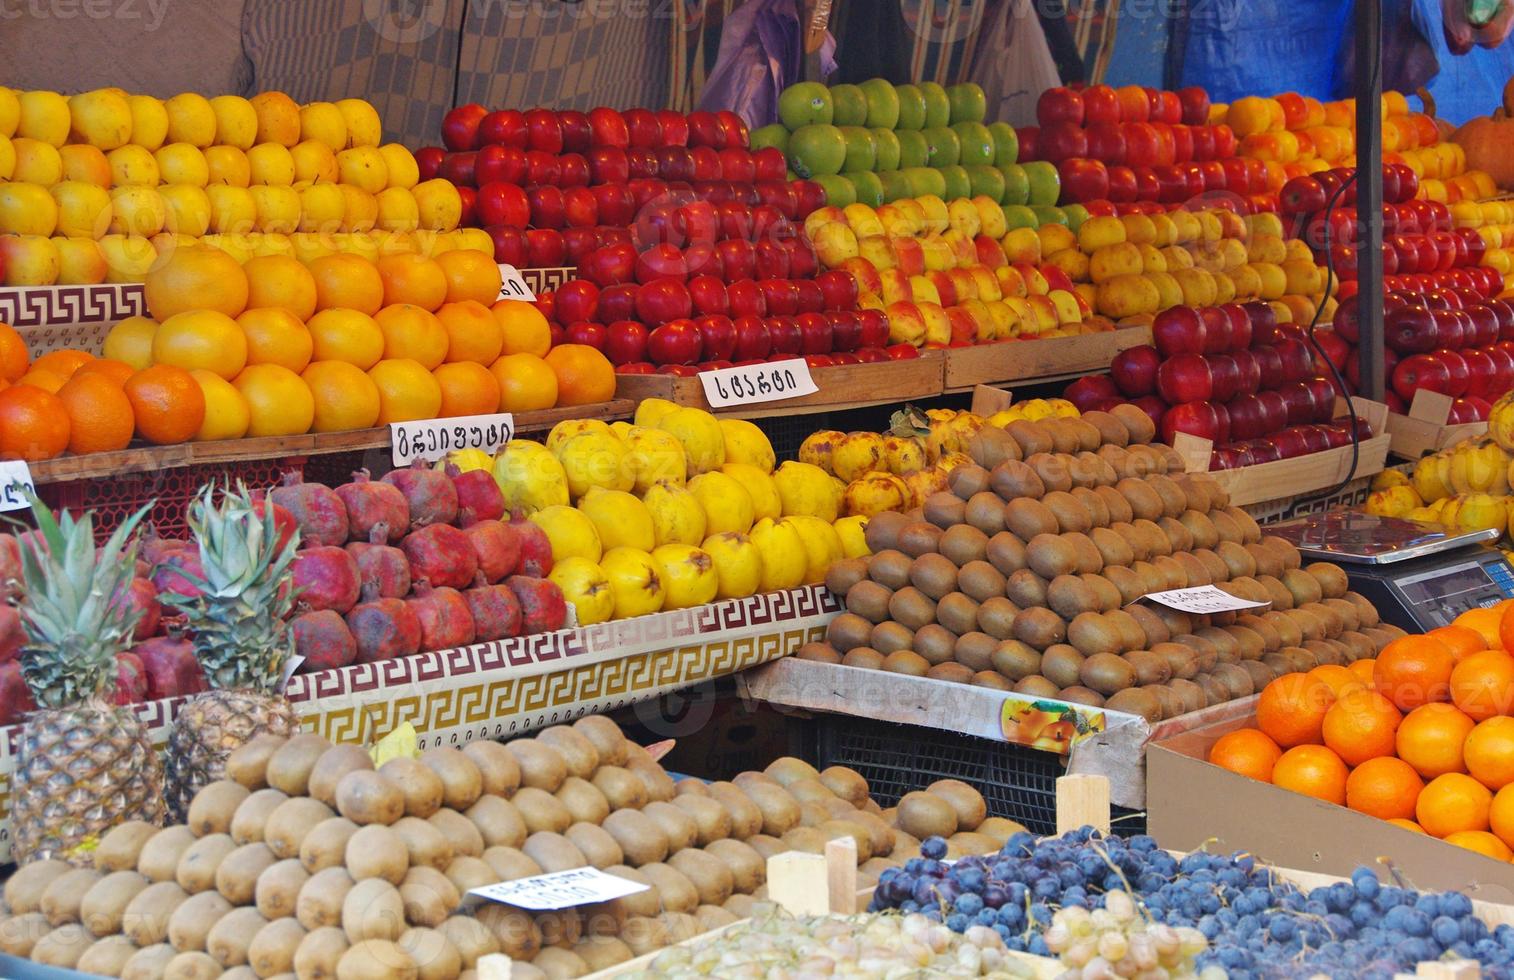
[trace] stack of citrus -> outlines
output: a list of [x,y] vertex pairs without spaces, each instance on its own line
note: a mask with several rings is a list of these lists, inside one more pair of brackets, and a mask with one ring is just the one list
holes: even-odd
[[372,257],[382,251],[432,251],[429,239],[458,228],[463,204],[455,186],[441,179],[421,181],[416,160],[402,144],[381,144],[381,121],[372,106],[359,98],[299,105],[281,92],[265,92],[250,98],[183,93],[165,101],[108,87],[67,97],[51,91],[15,91],[0,87],[0,272],[8,285],[139,281],[168,247],[202,239],[240,256],[292,253],[304,258],[343,250]]
[[1514,599],[1492,608],[1470,610],[1445,627],[1395,640],[1373,661],[1359,661],[1348,667],[1326,666],[1277,678],[1263,690],[1256,705],[1256,726],[1225,734],[1212,746],[1208,761],[1238,773],[1366,813],[1504,861],[1514,859],[1514,647]]

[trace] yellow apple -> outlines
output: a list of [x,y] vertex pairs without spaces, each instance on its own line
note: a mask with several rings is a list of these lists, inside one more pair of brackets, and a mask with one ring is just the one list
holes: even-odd
[[252,185],[264,185],[288,187],[293,184],[295,172],[294,162],[289,148],[274,142],[261,142],[246,151]]
[[926,195],[913,199],[905,199],[895,204],[913,216],[917,215],[923,229],[928,232],[942,233],[950,224],[949,208],[942,199],[934,195]]
[[114,188],[111,192],[112,204],[112,216],[108,227],[110,233],[145,237],[154,235],[163,230],[167,219],[166,207],[157,188],[133,185]]
[[209,183],[209,170],[204,154],[196,147],[184,142],[166,144],[154,153],[163,184],[186,184],[203,188]]
[[[245,264],[253,255],[251,245],[251,233],[236,233],[234,234],[210,234],[203,237],[200,243],[217,248],[231,256],[240,263]],[[207,190],[207,194],[213,193],[213,188]]]
[[885,311],[889,321],[889,344],[907,343],[917,347],[925,342],[926,325],[922,312],[916,304],[907,300],[889,302]]
[[948,206],[948,226],[953,230],[957,231],[971,239],[978,234],[982,226],[982,219],[975,203],[969,199],[958,199],[951,202]]
[[209,100],[216,123],[216,144],[247,151],[257,142],[258,130],[258,119],[256,110],[248,99],[233,95],[219,95]]
[[150,151],[158,149],[166,140],[169,121],[166,107],[161,99],[145,95],[128,95],[127,101],[132,117],[131,143]]
[[939,291],[929,277],[924,275],[910,276],[908,281],[912,297],[917,304],[932,303],[940,306],[942,299]]
[[252,230],[256,223],[256,205],[248,188],[217,184],[207,187],[206,192],[210,207],[210,230],[219,234],[245,233]]
[[882,270],[897,267],[897,260],[892,249],[888,238],[880,234],[859,237],[858,242],[859,256],[870,264],[877,270]]
[[1279,264],[1287,257],[1286,247],[1281,237],[1268,234],[1257,234],[1251,238],[1247,247],[1248,262],[1269,262]]
[[287,148],[296,145],[300,139],[299,107],[285,94],[277,91],[263,91],[249,99],[259,120],[255,143],[275,143]]
[[811,241],[820,262],[828,269],[834,269],[846,260],[858,256],[860,252],[859,242],[853,231],[843,221],[829,220],[818,224],[810,235]]
[[842,209],[846,221],[860,239],[871,237],[880,237],[885,235],[885,229],[876,212],[869,205],[853,203]]
[[14,181],[34,184],[47,188],[63,179],[63,165],[59,149],[47,143],[29,138],[18,138],[12,141],[15,158],[12,175]]
[[31,235],[0,235],[0,267],[4,272],[4,284],[12,286],[39,286],[56,284],[60,273],[60,260],[56,245],[50,238]]
[[1215,304],[1222,304],[1229,303],[1235,298],[1236,288],[1234,280],[1224,271],[1213,273],[1215,285]]
[[[70,144],[58,149],[62,170],[62,180],[86,183],[105,189],[110,189],[112,175],[109,162],[103,151],[96,147],[83,144]],[[0,172],[4,172],[4,167],[0,165]]]
[[1059,269],[1073,282],[1086,281],[1090,278],[1090,258],[1078,249],[1063,249],[1055,253],[1046,256],[1043,262]]
[[1065,225],[1051,223],[1040,226],[1037,232],[1041,245],[1041,254],[1046,255],[1068,248],[1077,248],[1078,244],[1077,236]]
[[379,146],[379,151],[385,162],[387,169],[389,187],[411,189],[418,183],[419,177],[418,166],[411,151],[400,143],[390,143]]
[[1192,268],[1194,264],[1193,254],[1185,246],[1171,245],[1161,249],[1169,271],[1176,271],[1180,269]]
[[1168,271],[1167,261],[1161,250],[1152,244],[1142,244],[1137,246],[1141,257],[1143,271],[1148,273]]
[[943,270],[954,267],[956,260],[951,245],[939,236],[931,236],[918,241],[923,254],[924,263],[927,270]]
[[1010,298],[1022,298],[1028,295],[1028,288],[1023,278],[1018,270],[1011,266],[1005,265],[992,270],[1000,285],[1002,295],[1006,300]]
[[348,147],[348,136],[345,118],[334,103],[317,101],[306,104],[299,109],[302,142],[313,140],[324,144],[335,153]]
[[376,199],[378,211],[377,226],[387,230],[414,231],[419,228],[419,209],[414,196],[408,188],[390,187],[378,192]]
[[825,206],[809,214],[804,221],[805,233],[813,242],[817,235],[818,229],[824,225],[833,222],[846,223],[844,212],[839,207],[831,206]]
[[382,136],[382,125],[378,114],[372,105],[365,100],[354,98],[348,98],[337,101],[336,105],[345,122],[348,141],[347,145],[351,147],[378,146]]
[[925,343],[945,345],[951,341],[951,323],[946,311],[937,303],[925,301],[915,303],[925,324]]
[[1323,286],[1322,270],[1312,262],[1304,262],[1294,259],[1287,259],[1280,265],[1285,277],[1285,293],[1303,296],[1312,296],[1322,292]]
[[1064,290],[1054,289],[1047,296],[1054,308],[1058,324],[1076,324],[1082,322],[1083,316],[1077,298],[1074,294]]
[[1098,247],[1089,258],[1088,269],[1088,278],[1097,284],[1119,276],[1137,275],[1143,271],[1142,255],[1140,249],[1130,241]]
[[170,184],[158,189],[166,210],[166,228],[175,233],[197,238],[208,232],[211,216],[211,207],[208,196],[204,188],[186,184]]
[[1246,244],[1240,239],[1228,238],[1219,242],[1219,251],[1222,268],[1227,271],[1247,264],[1248,258]]
[[95,284],[104,282],[109,272],[109,268],[98,242],[93,239],[56,237],[51,241],[57,253],[59,262],[57,280],[61,284]]
[[979,195],[971,199],[979,213],[980,225],[980,233],[996,240],[1002,237],[1007,231],[1007,221],[1001,206],[985,195]]
[[57,203],[48,190],[38,185],[26,183],[0,183],[0,234],[13,234],[45,237],[54,234],[59,217]]
[[1252,265],[1248,264],[1237,269],[1230,270],[1228,274],[1234,283],[1237,300],[1246,301],[1259,298],[1261,289],[1261,279]]
[[68,101],[71,121],[70,138],[75,142],[89,145],[105,150],[117,148],[130,140],[132,132],[132,113],[127,99],[116,92],[104,89],[97,89],[72,96]]
[[995,301],[1001,299],[1003,295],[1002,287],[993,270],[983,265],[974,265],[967,270],[973,278],[979,298],[987,302]]
[[1180,209],[1169,213],[1169,217],[1173,222],[1177,233],[1173,239],[1173,244],[1186,244],[1196,241],[1202,237],[1202,227],[1198,219],[1192,212]]
[[387,186],[388,178],[387,167],[382,156],[375,147],[358,147],[343,150],[337,154],[337,162],[342,182],[356,186],[372,194],[376,194]]
[[992,321],[994,339],[1005,339],[1014,335],[1012,328],[1018,321],[1018,316],[1006,301],[999,300],[991,300],[984,303]]
[[1112,277],[1097,284],[1095,308],[1101,313],[1116,319],[1143,313],[1152,313],[1157,310],[1161,298],[1156,286],[1147,278],[1141,275],[1126,274]]
[[216,141],[217,127],[216,115],[208,99],[196,93],[186,92],[174,96],[165,103],[169,121],[167,136],[167,142],[185,142],[199,148],[208,147]]
[[890,304],[903,301],[912,302],[914,298],[910,280],[900,269],[880,270],[881,289],[881,296],[885,303]]
[[278,233],[287,235],[297,230],[301,212],[300,198],[292,188],[286,186],[254,185],[248,189],[253,201],[256,212],[255,228],[266,233]]
[[1039,263],[1042,257],[1041,240],[1035,229],[1027,228],[1018,228],[1010,230],[1000,241],[1008,263]]
[[1156,230],[1155,225],[1151,217],[1143,214],[1133,213],[1122,216],[1120,220],[1126,232],[1126,241],[1137,244],[1144,243],[1154,243],[1156,239]]
[[222,184],[234,187],[245,188],[251,184],[251,168],[246,153],[237,147],[219,145],[206,148],[203,153],[207,168],[207,185]]
[[1119,217],[1111,215],[1095,215],[1085,219],[1077,232],[1077,248],[1086,254],[1090,254],[1100,247],[1122,243],[1127,240],[1127,234],[1124,226]]
[[318,258],[332,254],[337,250],[331,234],[323,233],[299,232],[289,236],[293,256],[301,262],[307,264]]
[[281,255],[293,257],[293,248],[287,233],[276,232],[256,235],[250,239],[253,256]]
[[973,264],[978,261],[977,250],[972,237],[957,228],[949,228],[939,236],[943,242],[949,247],[953,257],[953,266],[960,268]]
[[45,90],[32,90],[19,93],[19,113],[15,136],[38,140],[55,147],[63,146],[68,138],[71,126],[71,115],[67,99],[59,93]]
[[20,118],[20,108],[19,93],[12,89],[0,86],[0,136],[8,139],[14,136]]
[[1181,288],[1172,274],[1163,271],[1146,273],[1147,277],[1157,289],[1159,297],[1158,311],[1166,309],[1183,304],[1183,294]]
[[413,191],[419,210],[421,230],[446,231],[457,228],[461,218],[461,199],[455,187],[448,181],[437,178],[417,184]]
[[1175,222],[1166,212],[1150,216],[1153,224],[1154,236],[1150,244],[1163,249],[1176,241],[1177,227]]
[[343,184],[339,186],[344,199],[343,228],[350,232],[369,232],[373,230],[377,217],[377,202],[373,195],[350,185]]
[[848,273],[857,281],[860,292],[879,294],[882,288],[879,270],[871,261],[864,257],[858,256],[843,261],[838,267],[841,271]]
[[1185,305],[1197,307],[1215,306],[1215,287],[1213,274],[1200,268],[1175,270],[1171,273],[1178,283],[1183,293]]
[[97,239],[106,233],[110,225],[112,206],[110,193],[98,186],[77,181],[63,181],[51,187],[51,194],[57,205],[56,232],[60,237],[73,238]]

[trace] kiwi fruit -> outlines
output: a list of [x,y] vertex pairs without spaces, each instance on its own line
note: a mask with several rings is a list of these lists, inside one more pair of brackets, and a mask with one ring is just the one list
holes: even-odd
[[868,577],[869,563],[865,558],[857,557],[844,559],[832,563],[826,574],[825,583],[828,590],[838,596],[844,596],[853,584]]
[[993,669],[1012,681],[1017,681],[1027,676],[1043,673],[1043,654],[1021,641],[1011,639],[997,643],[990,656]]
[[888,615],[895,621],[910,629],[917,629],[927,624],[935,622],[935,602],[918,588],[910,586],[896,592],[889,600],[887,608]]
[[872,555],[868,562],[868,578],[890,590],[901,588],[909,583],[909,572],[914,559],[897,550],[889,549]]
[[1049,452],[1055,444],[1046,428],[1041,424],[1018,418],[1005,426],[1004,430],[1019,445],[1023,458],[1038,452]]
[[1192,550],[1195,546],[1193,536],[1187,527],[1174,517],[1164,516],[1157,522],[1158,526],[1167,538],[1171,552],[1180,552]]
[[1269,646],[1274,649],[1284,647],[1297,646],[1302,643],[1304,638],[1298,623],[1283,611],[1274,609],[1262,614],[1261,618],[1276,634],[1278,641],[1275,647]]
[[1348,600],[1341,598],[1326,598],[1323,602],[1324,606],[1334,611],[1341,623],[1341,631],[1356,631],[1361,624],[1360,613],[1356,605]]
[[1228,632],[1220,628],[1211,626],[1200,629],[1193,635],[1207,642],[1214,648],[1216,655],[1216,662],[1222,664],[1234,664],[1240,660],[1240,645],[1238,640]]
[[939,545],[941,554],[959,568],[976,561],[984,560],[987,556],[988,536],[982,531],[968,524],[959,524],[949,528],[943,533]]
[[870,552],[875,554],[881,551],[895,548],[899,531],[910,521],[903,514],[896,511],[884,511],[870,517],[863,535]]
[[886,655],[874,649],[866,647],[859,647],[850,651],[841,658],[840,663],[845,666],[876,670],[881,669]]
[[967,524],[991,536],[1003,531],[1005,527],[1004,502],[997,494],[990,491],[983,491],[973,495],[967,502],[964,515]]
[[1065,456],[1048,453],[1040,453],[1027,458],[1025,462],[1034,472],[1039,479],[1047,494],[1053,492],[1070,490],[1073,484]]
[[970,682],[972,686],[978,686],[1003,691],[1009,691],[1013,689],[1013,685],[1007,678],[995,671],[981,671],[972,675]]
[[1067,470],[1072,486],[1072,492],[1079,490],[1089,490],[1098,484],[1103,468],[1103,462],[1091,453],[1081,453],[1067,460]]
[[1096,574],[1102,570],[1104,563],[1102,555],[1087,534],[1080,532],[1064,532],[1060,538],[1070,543],[1074,550],[1077,573],[1082,574]]
[[1143,686],[1164,683],[1171,678],[1171,668],[1165,658],[1148,650],[1135,650],[1124,654],[1123,658],[1135,672],[1136,684]]
[[1102,485],[1093,490],[1105,505],[1109,515],[1108,526],[1113,526],[1120,523],[1127,523],[1134,519],[1134,513],[1129,502],[1123,494],[1112,485]]
[[1008,531],[1000,531],[992,536],[987,543],[985,556],[992,565],[1006,576],[1028,567],[1028,556],[1024,542],[1014,534]]
[[1074,685],[1062,689],[1057,695],[1060,700],[1096,707],[1102,707],[1105,701],[1105,697],[1094,690],[1081,685]]
[[1107,564],[1100,575],[1117,590],[1121,599],[1121,606],[1136,602],[1147,593],[1142,577],[1130,568],[1120,565]]
[[1177,517],[1188,509],[1188,496],[1178,484],[1170,477],[1163,475],[1154,475],[1146,481],[1155,490],[1163,505],[1163,514],[1168,517]]
[[929,495],[922,504],[922,513],[925,521],[943,530],[962,523],[965,519],[965,501],[953,493],[946,491],[939,491]]
[[1071,496],[1075,499],[1088,511],[1093,529],[1106,527],[1110,522],[1110,517],[1107,501],[1093,489],[1085,487],[1075,487],[1071,492]]
[[931,666],[930,662],[912,650],[898,650],[884,657],[880,669],[889,672],[904,674],[912,676],[923,676],[927,673]]
[[[466,812],[466,817],[477,827],[485,846],[501,845],[518,847],[520,843],[520,824],[524,823],[526,834],[547,831],[561,833],[574,822],[573,814],[555,795],[536,787],[522,787],[509,801],[492,797],[482,799]],[[632,776],[636,776],[635,770],[629,770]]]
[[1138,604],[1130,604],[1123,607],[1122,611],[1133,619],[1140,628],[1144,637],[1144,642],[1139,645],[1142,649],[1158,643],[1171,641],[1171,631],[1163,620],[1149,607]]
[[1127,500],[1135,519],[1155,520],[1164,514],[1163,500],[1146,480],[1127,477],[1116,484],[1116,488]]
[[991,668],[992,662],[992,654],[999,641],[985,633],[979,632],[971,632],[959,637],[956,642],[953,655],[956,662],[965,666],[974,672]]
[[1203,688],[1191,680],[1183,678],[1174,678],[1168,685],[1179,698],[1181,709],[1180,714],[1185,714],[1200,710],[1208,706],[1208,700]]
[[1098,551],[1104,566],[1128,566],[1135,558],[1130,544],[1124,537],[1107,527],[1095,527],[1088,533],[1087,537]]
[[1130,525],[1134,533],[1140,536],[1150,559],[1168,555],[1173,553],[1172,544],[1168,536],[1155,521],[1138,517]]
[[1085,658],[1077,649],[1068,644],[1056,644],[1046,649],[1041,656],[1039,673],[1060,689],[1080,684],[1080,671]]
[[1072,619],[1067,628],[1067,641],[1087,658],[1100,654],[1117,654],[1122,652],[1122,640],[1118,629],[1105,613],[1084,612]]
[[[939,599],[957,589],[957,566],[941,554],[927,554],[914,559],[910,571],[910,583],[923,594],[933,600]],[[901,590],[895,593],[896,599],[907,590]],[[906,625],[912,625],[906,621]]]
[[1007,598],[1001,596],[987,599],[978,607],[976,624],[978,629],[1000,640],[1009,638],[1012,634],[1014,621],[1020,610],[1018,606]]
[[937,552],[939,540],[942,533],[941,529],[924,521],[917,521],[906,525],[900,530],[898,540],[898,549],[913,559],[923,555]]
[[1042,578],[1049,580],[1058,576],[1072,573],[1077,570],[1077,555],[1072,542],[1054,533],[1042,533],[1031,538],[1026,545],[1027,562],[1030,570]]
[[1302,567],[1302,557],[1296,547],[1290,542],[1285,539],[1275,535],[1264,535],[1259,543],[1273,549],[1283,563],[1285,569],[1297,569]]
[[1290,568],[1284,570],[1280,580],[1293,597],[1293,605],[1298,606],[1321,601],[1324,597],[1320,582],[1312,575],[1300,569]]
[[1005,596],[1018,607],[1023,610],[1028,610],[1046,605],[1047,580],[1028,568],[1016,572],[1006,577]]
[[1114,416],[1104,411],[1090,411],[1082,414],[1081,421],[1093,427],[1097,431],[1100,444],[1110,444],[1122,447],[1129,441],[1129,433],[1125,426]]
[[1149,651],[1164,658],[1167,662],[1172,679],[1190,679],[1199,672],[1198,656],[1192,649],[1182,644],[1174,642],[1165,642],[1152,645]]
[[850,613],[841,613],[827,626],[826,641],[839,652],[844,652],[855,647],[866,645],[870,639],[873,624],[863,618]]
[[[942,598],[937,604],[937,620],[939,624],[956,635],[977,629],[977,618],[980,605],[977,600],[962,592],[954,592]],[[986,582],[980,572],[972,571],[973,584],[980,585]],[[1000,587],[991,597],[1002,597],[1002,588],[1003,576],[999,575]]]
[[1142,688],[1129,688],[1113,693],[1104,703],[1103,707],[1107,710],[1122,712],[1143,717],[1148,723],[1156,723],[1165,716],[1161,700],[1150,690]]
[[1090,585],[1082,579],[1074,575],[1062,574],[1052,579],[1047,587],[1047,605],[1062,618],[1072,621],[1082,614],[1096,611],[1098,599]]
[[1375,606],[1361,594],[1349,591],[1344,596],[1345,600],[1350,602],[1357,607],[1359,628],[1363,629],[1375,626],[1379,623],[1380,618]]
[[1023,541],[1028,541],[1041,534],[1055,535],[1060,530],[1055,516],[1047,506],[1038,500],[1025,497],[1011,500],[1005,505],[1005,523],[1007,528]]
[[925,660],[928,666],[951,661],[957,637],[953,632],[938,624],[932,623],[921,627],[915,634],[912,648],[895,652],[913,652]]
[[893,595],[892,590],[874,581],[866,580],[857,583],[847,592],[845,603],[848,611],[875,624],[880,623],[889,618],[889,605]]
[[947,476],[948,487],[963,502],[970,500],[974,495],[990,488],[990,468],[975,464],[964,464],[953,468]]
[[[1169,577],[1153,563],[1145,560],[1137,559],[1129,568],[1140,579],[1141,587],[1138,595],[1142,596],[1155,592],[1163,591],[1173,587],[1170,583]],[[1180,577],[1179,582],[1186,584],[1186,580]]]
[[1245,544],[1245,532],[1241,525],[1227,512],[1222,510],[1208,510],[1207,514],[1214,525],[1221,541],[1229,542],[1237,544]]
[[1179,645],[1187,647],[1194,652],[1197,666],[1200,672],[1208,672],[1218,661],[1218,651],[1208,639],[1190,634],[1176,636],[1174,642]]
[[1093,522],[1088,509],[1073,494],[1060,490],[1056,490],[1047,493],[1041,501],[1052,513],[1057,522],[1061,532],[1086,532],[1092,528]]
[[1229,567],[1218,555],[1214,550],[1206,548],[1193,550],[1192,555],[1203,565],[1210,580],[1215,583],[1223,583],[1229,578]]
[[913,791],[904,795],[898,804],[897,815],[899,829],[921,840],[934,836],[948,837],[958,831],[958,812],[947,799],[927,791]]
[[899,623],[893,622],[884,622],[874,626],[869,647],[884,655],[898,649],[910,649],[913,641],[913,631]]
[[1102,574],[1091,573],[1079,574],[1080,579],[1087,584],[1093,594],[1095,605],[1092,611],[1109,612],[1118,609],[1124,604],[1123,594],[1111,581]]
[[1059,616],[1047,607],[1025,608],[1016,616],[1012,632],[1013,637],[1039,650],[1043,650],[1066,639],[1067,635],[1067,623]]
[[1180,553],[1173,557],[1181,568],[1186,578],[1186,586],[1191,587],[1212,584],[1212,578],[1209,567],[1193,553]]

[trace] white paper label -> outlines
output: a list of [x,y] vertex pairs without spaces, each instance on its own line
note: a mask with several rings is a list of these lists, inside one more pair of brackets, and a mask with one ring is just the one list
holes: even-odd
[[283,676],[280,685],[280,691],[284,690],[301,665],[304,663],[306,658],[301,655],[295,654],[290,654],[286,661],[283,672]]
[[1197,614],[1208,614],[1265,607],[1271,603],[1249,601],[1235,597],[1211,584],[1197,587],[1177,589],[1147,594],[1144,598],[1155,601],[1177,610]]
[[797,397],[817,392],[818,388],[811,375],[809,365],[803,359],[791,358],[780,361],[701,372],[699,376],[708,402],[712,407],[720,407],[767,402]]
[[537,298],[519,270],[509,264],[498,264],[501,277],[501,285],[497,300],[503,300],[507,299],[532,302]]
[[35,485],[27,463],[19,459],[9,461],[0,461],[0,512],[5,512],[29,508],[28,494],[35,494]]
[[521,908],[538,911],[555,910],[608,901],[647,890],[648,886],[611,875],[592,867],[585,867],[488,885],[471,889],[468,894]]
[[397,467],[406,465],[418,459],[433,461],[444,458],[451,452],[467,449],[477,449],[492,455],[512,439],[514,430],[513,417],[510,413],[493,414],[391,423],[392,462]]

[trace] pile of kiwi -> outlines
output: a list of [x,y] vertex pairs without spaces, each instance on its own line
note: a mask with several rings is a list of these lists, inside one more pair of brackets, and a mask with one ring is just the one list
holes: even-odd
[[[1345,572],[1326,562],[1303,567],[1299,550],[1279,537],[1267,535],[1208,474],[1187,474],[1173,449],[1150,444],[1155,432],[1148,416],[1132,405],[1075,418],[1012,422],[1004,430],[985,426],[966,447],[974,462],[951,471],[948,490],[932,494],[918,511],[874,515],[865,532],[872,556],[834,563],[825,581],[847,607],[828,627],[826,641],[801,647],[798,657],[988,687],[1110,708],[1156,721],[1255,693],[1279,674],[1370,657],[1403,632],[1381,622],[1367,599],[1349,591]],[[1242,599],[1272,603],[1264,613],[1193,615],[1138,601],[1148,593],[1210,583]]]
[[[479,741],[389,761],[376,770],[367,751],[312,735],[258,737],[229,757],[225,777],[198,792],[182,825],[122,824],[74,864],[52,859],[23,866],[4,883],[0,952],[86,973],[137,980],[173,980],[325,977],[340,980],[451,980],[474,977],[478,957],[497,952],[512,958],[512,976],[529,979],[581,977],[744,917],[766,896],[766,857],[787,850],[819,851],[842,835],[856,840],[861,884],[918,852],[919,839],[885,821],[862,776],[842,766],[818,771],[788,757],[729,782],[676,781],[609,719],[591,716],[506,743]],[[624,899],[563,912],[535,913],[464,897],[477,886],[590,865],[650,887]],[[994,850],[1009,833],[983,821],[953,824],[978,835],[957,841],[957,849]],[[975,814],[983,808],[963,786],[947,797]]]

